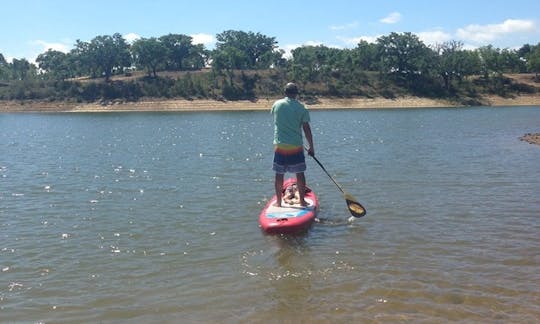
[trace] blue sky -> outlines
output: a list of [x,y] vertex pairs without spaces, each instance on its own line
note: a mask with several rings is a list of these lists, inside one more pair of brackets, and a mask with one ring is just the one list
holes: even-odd
[[32,61],[49,48],[68,52],[77,39],[88,41],[99,35],[111,35],[117,32],[129,40],[139,37],[157,37],[171,33],[191,35],[196,43],[202,43],[211,49],[215,42],[215,35],[226,30],[237,30],[257,32],[276,38],[279,47],[287,51],[302,45],[323,45],[341,48],[354,48],[359,40],[375,41],[378,37],[394,32],[411,32],[417,34],[427,45],[452,40],[462,41],[468,49],[490,44],[499,48],[518,48],[525,44],[536,44],[540,42],[540,1],[536,0],[437,0],[390,0],[362,1],[358,0],[306,1],[300,0],[234,1],[191,0],[187,1],[157,0],[95,0],[91,1],[73,0],[25,0],[11,1],[0,1],[0,52],[9,60],[13,58],[25,58]]

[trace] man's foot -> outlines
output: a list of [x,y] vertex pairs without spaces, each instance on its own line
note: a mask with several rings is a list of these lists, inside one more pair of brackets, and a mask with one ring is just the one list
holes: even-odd
[[275,207],[277,207],[281,208],[282,207],[281,203],[276,202],[272,205]]
[[308,207],[308,203],[305,201],[301,201],[299,204],[303,207]]

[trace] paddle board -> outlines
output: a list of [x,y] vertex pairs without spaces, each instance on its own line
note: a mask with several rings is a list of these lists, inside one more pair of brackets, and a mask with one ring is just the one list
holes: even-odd
[[[314,192],[310,189],[306,188],[305,200],[308,204],[308,206],[304,207],[297,204],[292,205],[282,200],[282,207],[276,207],[275,204],[277,200],[276,194],[273,196],[260,213],[259,218],[259,223],[261,228],[264,232],[272,234],[293,233],[308,229],[315,219],[318,208],[318,200]],[[296,178],[290,178],[284,181],[283,190],[296,182]]]

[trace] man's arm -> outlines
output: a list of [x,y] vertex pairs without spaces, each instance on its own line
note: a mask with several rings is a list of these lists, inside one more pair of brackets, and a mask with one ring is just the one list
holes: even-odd
[[304,122],[303,125],[302,125],[305,136],[308,143],[309,144],[308,153],[310,156],[314,156],[315,155],[312,134],[311,130],[310,125],[308,122]]

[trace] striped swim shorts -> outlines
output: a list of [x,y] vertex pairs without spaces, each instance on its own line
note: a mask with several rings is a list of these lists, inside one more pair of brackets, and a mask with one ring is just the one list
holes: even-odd
[[291,173],[300,173],[305,171],[306,167],[305,158],[302,146],[276,145],[274,151],[273,169],[276,173],[280,174]]

